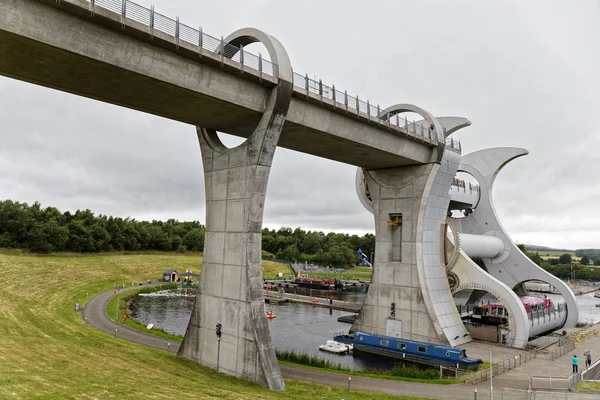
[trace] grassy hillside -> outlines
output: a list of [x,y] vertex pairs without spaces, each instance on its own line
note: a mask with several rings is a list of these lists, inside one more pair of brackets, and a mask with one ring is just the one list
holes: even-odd
[[288,392],[273,392],[255,385],[217,373],[168,353],[127,342],[103,333],[83,323],[80,317],[73,309],[79,298],[83,302],[97,292],[112,289],[114,284],[140,282],[159,277],[163,270],[169,268],[199,271],[201,259],[197,256],[174,254],[134,255],[62,255],[40,256],[0,253],[0,372],[0,399],[168,399],[185,398],[220,399],[339,399],[343,395],[348,399],[390,399],[399,397],[367,393],[352,392],[316,385],[287,381]]

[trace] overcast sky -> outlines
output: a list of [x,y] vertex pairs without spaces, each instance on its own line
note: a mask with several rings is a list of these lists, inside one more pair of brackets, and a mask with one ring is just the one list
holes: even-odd
[[[288,50],[295,71],[308,73],[382,107],[397,103],[414,103],[437,115],[467,116],[474,124],[456,135],[463,144],[463,154],[489,147],[510,146],[527,148],[531,154],[511,162],[499,176],[494,192],[495,205],[503,223],[514,241],[565,248],[600,247],[600,1],[413,1],[316,1],[246,0],[242,1],[152,0],[156,10],[192,26],[203,25],[204,31],[217,37],[246,26],[254,26],[278,38]],[[194,127],[111,105],[0,77],[0,199],[10,199],[66,209],[89,208],[98,213],[141,219],[205,220],[202,164]],[[373,232],[373,219],[360,204],[354,190],[354,167],[278,148],[271,173],[265,212],[265,225],[271,227],[287,226],[356,233]],[[150,0],[137,0],[141,5],[150,6]]]

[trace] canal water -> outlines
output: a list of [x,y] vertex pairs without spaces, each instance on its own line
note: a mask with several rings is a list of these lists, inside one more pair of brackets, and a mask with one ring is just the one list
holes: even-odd
[[[266,310],[275,312],[277,317],[268,321],[273,342],[278,350],[293,350],[297,352],[310,354],[355,370],[363,370],[367,368],[389,369],[392,365],[389,360],[364,354],[350,355],[340,355],[320,351],[318,347],[333,338],[334,333],[339,332],[347,333],[352,324],[337,322],[338,318],[352,313],[297,303],[284,303],[276,305],[266,304]],[[136,296],[130,304],[131,316],[143,324],[154,324],[154,327],[161,328],[170,333],[183,336],[187,327],[193,306],[195,301],[195,297],[180,295],[184,292],[165,291],[143,296]],[[363,301],[367,288],[360,288],[351,290],[335,292],[334,297],[341,299],[349,299]]]
[[[362,354],[354,355],[339,355],[319,351],[318,346],[333,338],[334,332],[348,332],[351,325],[337,321],[340,316],[349,315],[352,313],[297,303],[284,303],[277,305],[266,304],[266,310],[274,312],[278,317],[268,320],[274,345],[280,350],[292,350],[317,356],[355,370],[370,368],[387,369],[391,367],[389,360]],[[143,324],[152,324],[156,327],[164,329],[166,332],[183,336],[187,327],[196,297],[184,296],[182,291],[176,292],[169,291],[165,293],[160,292],[143,296],[136,296],[130,305],[132,316]],[[580,322],[591,323],[600,322],[600,309],[594,306],[600,303],[600,299],[593,297],[593,292],[576,297],[580,308]],[[366,294],[366,287],[334,292],[334,297],[339,300],[362,302]],[[313,295],[326,298],[331,292],[306,289],[299,289],[298,294]],[[548,295],[556,302],[563,301],[561,295]],[[461,293],[457,295],[468,297],[468,293]],[[531,294],[543,297],[543,294]]]

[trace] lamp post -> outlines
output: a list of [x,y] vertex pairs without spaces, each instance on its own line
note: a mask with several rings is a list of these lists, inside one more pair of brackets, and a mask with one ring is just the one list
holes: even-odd
[[217,323],[216,326],[216,334],[218,342],[217,364],[217,371],[219,371],[219,367],[220,349],[220,345],[222,325],[219,323]]
[[490,348],[490,400],[493,400],[493,364],[492,355],[492,351]]

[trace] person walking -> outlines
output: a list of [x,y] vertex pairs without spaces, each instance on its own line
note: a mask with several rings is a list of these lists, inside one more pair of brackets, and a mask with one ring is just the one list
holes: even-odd
[[573,373],[577,373],[578,371],[578,359],[577,355],[574,355],[572,359],[572,371]]
[[333,295],[330,295],[329,298],[329,304],[332,305],[333,303]]
[[592,362],[591,352],[589,349],[584,353],[586,357],[586,368],[588,368],[590,367]]

